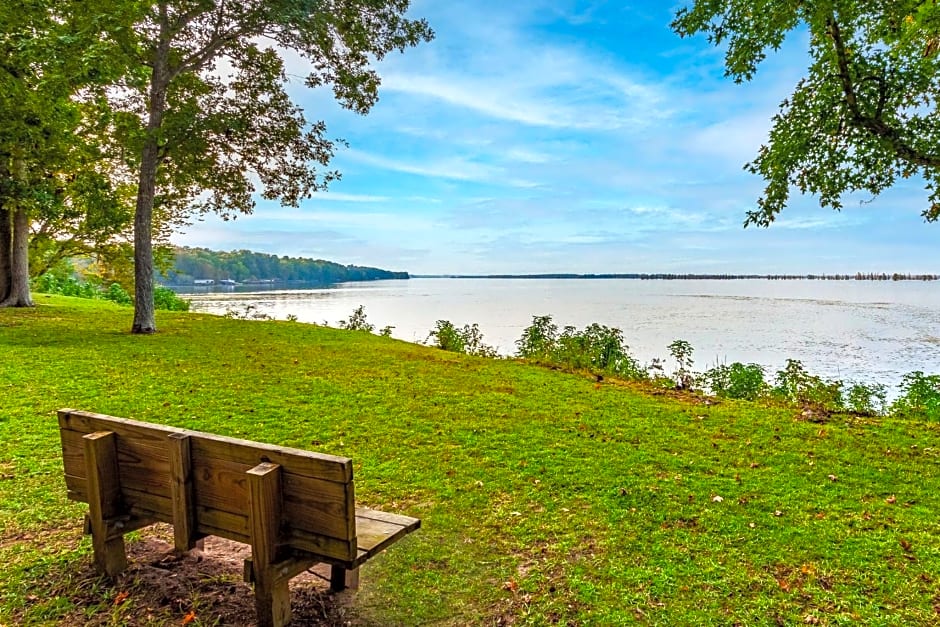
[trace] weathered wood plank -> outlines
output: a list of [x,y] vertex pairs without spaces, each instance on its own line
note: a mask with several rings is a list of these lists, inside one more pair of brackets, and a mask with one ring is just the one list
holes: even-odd
[[343,540],[355,538],[356,533],[354,511],[353,483],[342,484],[299,475],[291,472],[287,472],[283,474],[285,519],[290,527]]
[[[281,465],[283,540],[293,549],[351,569],[421,525],[418,519],[361,508],[356,511],[351,460],[344,458],[267,445],[84,412],[65,410],[59,413],[69,498],[87,501],[87,484],[84,467],[84,454],[75,448],[85,429],[110,428],[126,433],[125,438],[118,437],[119,469],[141,483],[121,490],[128,514],[170,522],[174,522],[169,437],[186,438],[190,445],[193,510],[192,536],[215,535],[246,543],[251,541],[248,511],[247,471],[263,461]],[[160,460],[165,460],[165,479],[155,480],[154,475],[164,472]],[[125,450],[122,443],[125,439],[133,443]]]
[[356,539],[343,540],[317,534],[313,534],[300,529],[293,528],[288,531],[286,542],[290,547],[324,557],[324,561],[332,560],[350,564],[355,561],[357,554],[357,548]]
[[[350,496],[350,485],[308,477],[285,471],[282,476],[284,499],[283,503],[285,520],[288,525],[308,532],[346,540],[355,535],[354,517],[350,515],[354,508],[354,503]],[[246,511],[248,496],[246,471],[252,467],[247,464],[193,455],[194,498],[197,506],[233,513],[242,513]]]
[[295,448],[278,446],[179,428],[143,422],[88,412],[67,409],[59,412],[59,427],[86,433],[103,430],[111,430],[118,434],[131,436],[142,443],[161,447],[166,436],[172,433],[186,433],[193,436],[193,456],[203,455],[240,462],[253,466],[265,461],[279,464],[289,471],[343,483],[352,481],[352,461],[348,458],[318,453]]
[[355,510],[357,519],[368,519],[395,524],[412,528],[409,530],[414,530],[420,527],[420,519],[415,518],[398,514],[389,513],[360,507]]
[[[317,556],[295,550],[295,554],[287,557],[278,562],[272,566],[275,576],[279,579],[287,581],[311,568],[321,562],[321,559]],[[243,568],[243,580],[247,583],[251,584],[255,583],[254,564],[251,557],[244,559]]]
[[279,447],[271,445],[195,432],[190,433],[194,435],[193,446],[194,458],[216,458],[244,464],[251,467],[263,462],[277,463],[283,467],[284,471],[341,483],[352,482],[352,463],[350,459],[286,447]]
[[251,465],[214,458],[209,458],[194,449],[192,454],[194,499],[197,506],[209,508],[227,512],[244,514],[247,510],[248,500],[248,480],[245,473],[256,464]]
[[356,518],[357,529],[358,547],[372,554],[377,553],[400,538],[414,530],[415,526],[411,528],[397,524],[380,521],[368,518]]
[[[108,538],[120,536],[153,524],[158,521],[148,518],[141,518],[132,514],[106,520],[107,532]],[[87,535],[92,534],[92,529],[90,515],[86,514],[83,524],[83,532]]]
[[84,437],[84,455],[85,459],[90,523],[93,539],[94,560],[99,570],[113,577],[123,571],[127,564],[123,535],[112,536],[109,532],[108,520],[122,514],[120,503],[120,487],[117,461],[116,442],[117,436],[112,432],[95,432]]
[[[118,434],[117,455],[119,468],[125,483],[158,495],[169,496],[169,462],[167,445],[164,441],[159,447],[133,440],[133,436]],[[60,431],[63,447],[63,458],[66,475],[85,477],[82,439],[85,433],[67,429]]]
[[153,424],[88,412],[71,410],[59,412],[59,423],[61,428],[87,433],[105,430],[113,431],[119,436],[126,436],[141,444],[160,448],[164,446],[166,436],[173,432],[182,433],[188,431],[184,429]]

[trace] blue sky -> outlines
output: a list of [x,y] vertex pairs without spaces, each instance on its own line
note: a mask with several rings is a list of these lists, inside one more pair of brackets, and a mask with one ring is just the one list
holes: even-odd
[[[912,180],[877,199],[849,199],[842,213],[820,208],[813,197],[797,197],[771,229],[742,228],[744,218],[763,188],[762,180],[741,170],[765,139],[774,113],[805,70],[805,38],[799,33],[762,66],[756,81],[740,86],[722,76],[722,54],[700,38],[681,40],[668,29],[676,5],[653,0],[626,3],[568,0],[416,0],[411,13],[426,18],[437,33],[434,42],[389,57],[377,66],[383,79],[379,102],[365,118],[340,109],[328,91],[308,91],[299,79],[290,91],[312,119],[325,120],[330,136],[347,140],[333,162],[344,178],[296,210],[259,199],[255,213],[227,223],[209,215],[173,239],[175,243],[223,250],[246,249],[283,255],[312,257],[426,274],[458,273],[619,272],[807,273],[872,271],[938,272],[935,255],[940,225],[927,225],[919,215],[927,200],[921,185]],[[290,59],[288,71],[301,77],[303,65]]]

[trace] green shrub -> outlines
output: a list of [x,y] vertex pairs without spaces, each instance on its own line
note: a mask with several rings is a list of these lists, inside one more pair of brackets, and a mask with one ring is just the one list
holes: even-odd
[[429,345],[445,351],[460,353],[466,353],[466,345],[458,329],[450,321],[444,320],[438,320],[434,329],[431,330],[426,341],[432,341]]
[[541,360],[570,368],[584,368],[600,373],[610,373],[626,379],[647,379],[647,373],[629,353],[620,329],[609,327],[595,323],[580,331],[572,326],[566,326],[560,335],[550,316],[537,316],[516,343],[519,357]]
[[438,320],[434,329],[429,333],[427,341],[431,341],[430,345],[443,350],[454,352],[493,358],[498,356],[497,351],[492,347],[484,343],[482,333],[479,328],[478,324],[467,325],[459,329],[452,323],[446,320]]
[[828,411],[839,411],[845,408],[842,396],[842,382],[837,380],[825,380],[808,372],[799,360],[788,359],[784,368],[776,373],[776,385],[773,391],[774,395],[788,402],[800,404],[812,405]]
[[534,316],[531,325],[523,330],[521,338],[516,341],[517,351],[517,356],[528,359],[549,359],[556,349],[558,338],[558,327],[554,323],[550,315],[544,316]]
[[180,297],[170,289],[160,286],[154,287],[154,300],[155,308],[159,310],[178,311],[189,311],[190,307],[190,302]]
[[32,281],[32,288],[36,291],[42,293],[56,294],[73,297],[89,299],[101,298],[101,292],[97,287],[89,283],[82,283],[71,277],[65,278],[59,277],[52,274],[45,274]]
[[699,384],[704,386],[712,395],[722,398],[749,400],[755,400],[764,396],[769,392],[770,387],[764,378],[765,373],[763,367],[757,364],[744,364],[737,361],[729,365],[724,364],[718,365],[704,372],[699,378]]
[[848,389],[845,396],[845,405],[847,410],[860,415],[878,416],[886,413],[887,401],[887,396],[886,387],[881,384],[868,385],[859,383],[853,383]]
[[921,371],[914,371],[903,376],[900,386],[901,394],[891,405],[891,412],[904,417],[920,417],[932,420],[940,420],[940,375],[926,375]]
[[[31,286],[36,292],[55,294],[79,298],[108,300],[123,305],[133,305],[133,300],[130,294],[117,283],[112,283],[105,291],[90,282],[80,282],[73,277],[64,278],[48,273],[34,279]],[[182,311],[189,311],[190,303],[180,297],[170,289],[160,286],[154,288],[154,300],[155,308],[159,310]]]
[[628,351],[629,347],[625,343],[620,329],[594,323],[579,332],[572,326],[566,327],[558,340],[556,348],[552,356],[553,361],[575,368],[586,368],[599,372],[605,372],[629,379],[642,379],[647,377],[645,371]]
[[101,298],[123,305],[130,305],[134,302],[129,294],[117,283],[112,283],[109,288],[101,293]]

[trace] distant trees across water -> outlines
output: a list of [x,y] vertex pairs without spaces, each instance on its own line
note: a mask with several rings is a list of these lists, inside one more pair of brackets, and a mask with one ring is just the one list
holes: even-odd
[[171,268],[162,274],[162,280],[172,285],[190,285],[197,281],[234,281],[240,283],[265,282],[302,282],[323,284],[344,282],[410,278],[408,272],[395,272],[376,268],[341,264],[325,260],[272,255],[243,250],[228,252],[223,252],[200,248],[179,247],[175,249]]
[[854,274],[770,274],[766,275],[754,274],[702,274],[688,273],[684,274],[652,273],[580,274],[560,273],[517,275],[433,275],[415,275],[415,278],[508,279],[625,279],[648,280],[727,280],[750,279],[781,280],[833,280],[900,281],[905,280],[934,281],[940,278],[938,274],[866,273],[859,272]]

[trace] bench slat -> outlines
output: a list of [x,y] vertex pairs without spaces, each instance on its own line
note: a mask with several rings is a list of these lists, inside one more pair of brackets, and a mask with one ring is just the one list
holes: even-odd
[[[279,464],[300,474],[307,474],[339,482],[348,482],[352,480],[352,461],[348,458],[287,447],[277,446],[180,428],[143,422],[88,412],[65,409],[58,412],[60,428],[85,433],[100,431],[113,431],[119,436],[124,435],[138,442],[164,450],[166,436],[172,433],[185,433],[193,436],[193,455],[205,454],[211,457],[233,460],[253,466],[265,461]],[[168,458],[164,451],[163,458]]]
[[[169,461],[167,445],[165,441],[158,447],[119,435],[116,444],[120,479],[128,484],[161,496],[170,496],[169,477]],[[60,431],[63,449],[63,459],[66,474],[84,480],[85,476],[83,445],[84,432],[66,429]]]
[[198,432],[188,432],[195,436],[192,442],[192,451],[194,459],[201,457],[209,457],[217,459],[224,459],[244,464],[252,467],[262,462],[267,461],[281,465],[288,472],[319,477],[323,479],[343,483],[352,481],[352,461],[347,458],[328,455],[286,447],[280,447]]

